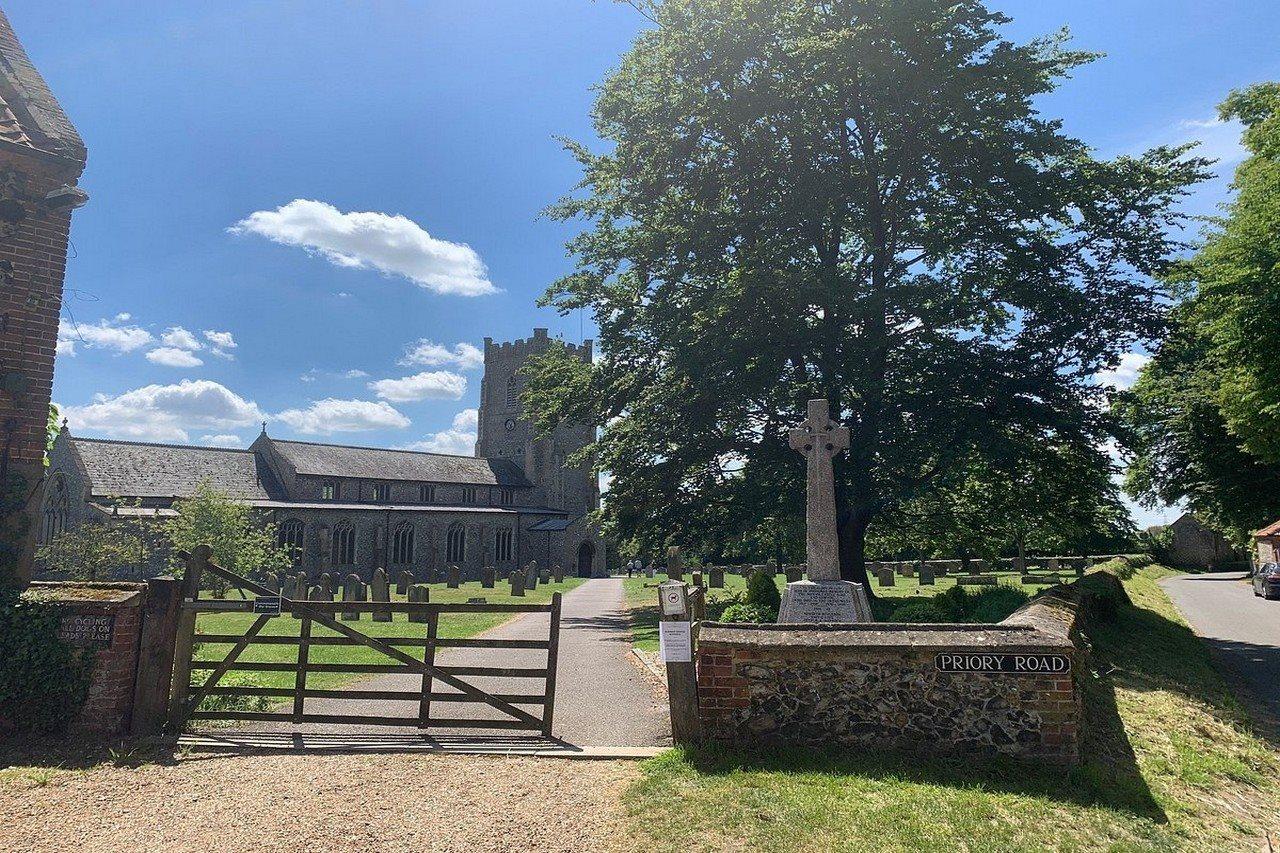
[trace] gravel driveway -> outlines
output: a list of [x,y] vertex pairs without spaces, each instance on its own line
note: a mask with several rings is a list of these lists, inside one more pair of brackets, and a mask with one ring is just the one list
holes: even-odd
[[87,770],[0,776],[0,851],[50,851],[215,851],[221,853],[292,851],[468,851],[607,851],[628,849],[619,792],[639,771],[633,762],[410,755],[199,755],[180,757],[172,764],[129,767],[100,766]]

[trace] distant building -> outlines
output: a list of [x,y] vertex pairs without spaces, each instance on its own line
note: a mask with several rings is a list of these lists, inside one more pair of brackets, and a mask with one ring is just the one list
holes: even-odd
[[1170,539],[1168,550],[1168,560],[1177,566],[1208,568],[1224,565],[1241,559],[1240,553],[1218,532],[1208,527],[1191,513],[1184,513],[1170,525],[1148,528],[1148,532],[1154,533],[1168,531]]
[[44,472],[43,461],[71,213],[88,198],[76,185],[86,163],[86,149],[77,132],[21,46],[5,15],[0,11],[0,472],[4,473],[7,495],[0,498],[0,531],[16,539],[17,548],[9,540],[0,556],[0,582],[12,571],[21,582],[28,577]]
[[1259,564],[1271,562],[1280,564],[1280,519],[1256,532],[1254,538],[1256,549],[1256,559]]
[[[604,545],[585,517],[600,504],[596,479],[589,466],[568,467],[567,457],[594,439],[594,427],[564,424],[546,438],[537,438],[520,405],[523,378],[516,373],[529,357],[552,345],[545,329],[537,329],[532,339],[497,344],[486,338],[476,457],[281,440],[262,433],[247,450],[156,444],[73,437],[65,428],[54,443],[40,539],[50,541],[66,528],[119,515],[174,515],[174,500],[191,496],[202,482],[258,509],[277,526],[280,542],[295,551],[297,568],[315,576],[323,572],[369,576],[375,568],[412,569],[419,578],[442,574],[453,563],[474,579],[485,565],[505,573],[534,559],[542,568],[557,564],[579,577],[604,574]],[[591,360],[590,341],[575,349],[580,359]]]

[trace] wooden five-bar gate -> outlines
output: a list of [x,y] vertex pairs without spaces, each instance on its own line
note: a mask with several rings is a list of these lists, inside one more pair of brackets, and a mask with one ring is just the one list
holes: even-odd
[[[210,562],[209,548],[200,545],[192,554],[180,553],[185,562],[169,718],[175,730],[194,720],[224,720],[402,726],[422,728],[528,730],[549,738],[552,734],[561,595],[554,592],[550,604],[311,601],[292,600]],[[442,614],[500,614],[549,613],[547,639],[440,638],[439,625]],[[436,660],[437,650],[448,648],[546,650],[546,666],[440,665]],[[310,673],[403,674],[421,678],[418,690],[318,689],[307,687]],[[306,709],[306,699],[416,701],[417,715],[309,713]],[[374,637],[336,618],[343,613],[410,614],[408,625],[425,625],[422,636]],[[310,661],[312,649],[323,646],[364,646],[392,661],[384,663],[320,663]],[[200,613],[257,613],[257,617],[243,633],[222,634],[196,633]],[[259,697],[282,700],[283,708],[266,711],[199,709],[206,697]],[[293,672],[293,687],[219,685],[220,679],[230,672]],[[296,662],[242,662],[241,655],[252,645],[296,645]],[[207,572],[255,598],[201,598],[201,585]],[[493,677],[537,684],[527,692],[501,693],[484,689],[463,677]],[[502,713],[501,719],[462,718],[448,714],[459,703],[484,704]],[[268,635],[261,633],[271,619],[298,618],[298,634]],[[231,645],[222,661],[197,660],[192,657],[197,645]],[[314,636],[313,626],[323,626],[339,636]],[[209,671],[201,683],[191,684],[192,672]],[[401,649],[421,650],[418,658]],[[452,688],[455,692],[438,690],[440,685]]]

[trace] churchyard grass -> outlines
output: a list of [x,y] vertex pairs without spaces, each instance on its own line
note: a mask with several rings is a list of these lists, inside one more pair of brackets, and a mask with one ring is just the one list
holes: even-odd
[[[562,584],[541,584],[521,598],[511,597],[509,585],[504,582],[492,589],[484,589],[478,581],[463,583],[455,590],[441,584],[431,584],[430,599],[432,603],[465,603],[471,598],[483,598],[490,604],[549,602],[553,592],[567,592],[584,582],[578,578],[566,578]],[[244,634],[256,617],[246,613],[201,614],[197,622],[195,660],[222,660],[230,649],[230,645],[200,643],[200,634]],[[468,638],[497,626],[513,617],[492,613],[441,614],[438,635],[443,638]],[[382,664],[395,662],[364,645],[340,646],[311,646],[309,660],[314,663]],[[425,637],[426,624],[407,622],[407,614],[396,613],[391,622],[373,622],[369,613],[363,613],[359,621],[344,623],[372,637]],[[295,675],[291,672],[231,672],[220,682],[240,686],[293,687]],[[252,645],[239,657],[242,662],[297,662],[297,645]],[[357,674],[310,672],[307,679],[308,688],[332,689],[369,676]],[[280,636],[298,636],[301,621],[288,616],[271,619],[260,634]],[[313,623],[312,637],[337,636],[335,632]],[[405,602],[406,596],[393,593],[392,600]],[[203,672],[196,672],[193,678],[198,681]]]
[[[631,612],[633,645],[641,651],[657,653],[658,614],[655,585],[667,579],[666,575],[658,574],[653,578],[641,577],[625,578],[624,583],[626,601]],[[917,577],[908,578],[897,576],[893,587],[881,587],[874,577],[871,582],[873,591],[879,598],[871,602],[878,620],[885,621],[889,619],[893,609],[907,600],[932,596],[953,588],[957,583],[955,574],[937,578],[933,586],[921,586]],[[745,593],[747,579],[737,574],[726,574],[724,589],[707,589],[708,619],[713,619],[717,612],[716,604]],[[1048,586],[1021,585],[1019,573],[1014,572],[991,572],[1002,586],[1010,586],[1024,591],[1030,596]],[[781,592],[786,582],[784,575],[777,575],[774,580]],[[685,580],[690,581],[691,570],[685,570]],[[983,587],[971,587],[976,592]]]
[[1150,565],[1123,581],[1134,604],[1089,627],[1094,675],[1087,677],[1084,765],[1069,772],[1003,762],[924,760],[851,751],[793,749],[747,755],[713,749],[674,752],[646,763],[643,777],[629,789],[626,802],[639,848],[653,850],[956,850],[979,851],[1068,850],[1264,850],[1280,830],[1280,758],[1267,734],[1258,730],[1211,663],[1206,647],[1190,630],[1156,582],[1171,571]]

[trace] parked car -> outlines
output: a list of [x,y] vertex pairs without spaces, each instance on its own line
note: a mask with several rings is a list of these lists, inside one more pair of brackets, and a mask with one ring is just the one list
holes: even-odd
[[1254,574],[1252,580],[1254,594],[1269,599],[1280,597],[1280,564],[1269,562],[1261,565]]

